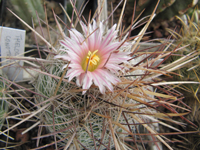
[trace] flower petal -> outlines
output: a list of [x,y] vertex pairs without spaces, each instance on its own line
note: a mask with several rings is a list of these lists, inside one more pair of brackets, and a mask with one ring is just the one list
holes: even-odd
[[[89,89],[92,84],[92,80],[90,72],[88,71],[83,80],[83,84],[82,88],[85,89]],[[85,92],[87,91],[83,91],[83,95]]]
[[[123,43],[123,41],[116,41],[118,31],[116,31],[116,24],[109,29],[106,34],[105,32],[104,34],[105,28],[102,21],[98,24],[94,19],[92,24],[89,23],[87,27],[81,20],[80,23],[84,34],[82,34],[75,29],[69,29],[70,37],[64,37],[66,38],[59,43],[63,46],[59,49],[67,53],[64,55],[58,55],[54,58],[61,58],[70,62],[66,76],[71,81],[76,76],[76,84],[86,90],[90,88],[93,83],[98,87],[101,93],[105,93],[106,88],[113,92],[113,85],[116,85],[121,80],[117,76],[120,70],[124,68],[124,66],[118,64],[127,63],[127,60],[131,58],[127,55],[130,54],[120,51],[126,49],[127,42]],[[82,66],[83,61],[88,57],[88,53],[89,51],[93,52],[97,50],[99,51],[96,54],[99,58],[98,66],[94,70],[85,72]],[[64,67],[68,66],[66,64]],[[83,94],[86,92],[84,90]]]
[[102,83],[102,81],[101,83],[98,77],[97,72],[92,72],[91,74],[91,78],[93,78],[94,84],[99,87],[99,89],[101,93],[105,93],[105,87]]
[[85,74],[86,73],[83,73],[79,75],[76,80],[76,83],[79,87],[82,86],[83,81]]
[[112,41],[116,38],[117,32],[116,30],[115,32],[116,24],[109,30],[108,30],[107,34],[104,38],[104,40],[102,41],[100,49],[102,49]]
[[122,43],[118,42],[113,42],[109,44],[110,45],[105,46],[103,50],[101,52],[102,55],[104,55],[112,52],[116,50],[117,50],[117,49],[120,45]]
[[83,31],[85,35],[86,37],[87,35],[88,29],[86,25],[81,21],[80,20],[80,24]]
[[113,91],[113,87],[110,82],[110,81],[106,79],[110,79],[110,76],[105,76],[105,74],[101,71],[104,69],[96,69],[95,72],[95,74],[98,78],[99,82],[105,86],[111,91]]
[[69,69],[67,72],[66,77],[70,79],[67,80],[71,81],[74,77],[78,76],[85,71],[78,69]]

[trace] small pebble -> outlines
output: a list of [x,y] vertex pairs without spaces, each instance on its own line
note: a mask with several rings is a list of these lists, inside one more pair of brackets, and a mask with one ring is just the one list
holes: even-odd
[[29,133],[28,132],[24,134],[21,133],[26,130],[24,129],[18,129],[16,133],[16,141],[25,142],[27,142],[29,138]]

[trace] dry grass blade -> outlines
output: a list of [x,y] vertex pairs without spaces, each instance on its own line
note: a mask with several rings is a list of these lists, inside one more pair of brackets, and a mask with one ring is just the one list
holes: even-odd
[[36,114],[40,113],[42,111],[47,108],[50,104],[50,103],[46,105],[34,112],[32,112],[32,114],[27,117],[14,125],[11,127],[10,127],[2,132],[1,134],[0,132],[0,135],[6,132],[7,132],[12,129],[16,127],[29,119],[35,116],[36,116]]
[[32,129],[37,126],[42,122],[40,121],[37,122],[33,125],[27,129],[22,132],[22,135],[26,133]]
[[74,139],[74,138],[76,134],[75,131],[72,136],[70,138],[68,142],[64,148],[64,150],[67,150],[70,145]]
[[5,133],[4,134],[1,130],[0,133],[1,134],[7,137],[12,140],[14,140],[14,138]]
[[[56,132],[43,135],[41,135],[37,137],[33,137],[32,139],[34,140],[35,139],[39,139],[44,138],[57,134],[61,133],[67,130],[69,130],[73,128],[73,126],[69,126],[69,127],[63,130],[56,131]],[[53,126],[52,124],[51,126]]]
[[113,121],[111,122],[124,130],[129,134],[132,135],[132,132],[131,132],[127,129],[121,124],[117,122]]
[[[50,60],[43,59],[30,57],[26,57],[12,56],[0,56],[0,58],[3,58],[17,60],[23,60],[21,61],[26,60],[37,62],[35,61],[39,62],[52,63],[52,61]],[[4,67],[3,65],[1,68]],[[16,63],[15,61],[14,63]]]
[[[142,125],[152,134],[156,134],[154,135],[167,147],[171,150],[173,150],[162,138],[158,135],[157,134],[154,130],[147,125],[145,124]],[[132,114],[128,114],[134,118],[132,119],[134,119],[141,123],[144,123],[141,119]]]
[[59,30],[62,37],[63,40],[65,37],[66,37],[60,25],[54,12],[53,10],[53,12],[54,18],[56,22],[56,24]]
[[158,0],[157,4],[156,4],[155,8],[152,13],[152,15],[151,15],[149,20],[142,30],[139,34],[140,35],[134,46],[132,47],[131,52],[134,52],[135,49],[139,43],[146,31],[150,23],[153,19],[154,18],[156,9],[160,1],[161,0]]
[[199,82],[191,81],[173,81],[169,82],[163,82],[150,84],[154,86],[163,85],[168,85],[172,84],[170,85],[179,84],[200,84]]
[[108,119],[110,131],[111,131],[112,137],[114,141],[115,147],[116,150],[120,150],[120,147],[115,135],[114,130],[112,126],[112,123],[110,119]]
[[63,79],[61,80],[61,77],[56,76],[43,71],[35,69],[32,68],[32,70],[42,74],[47,75],[53,78],[58,79],[62,81],[72,83],[70,84],[75,84],[72,82],[67,81],[69,80]]
[[38,33],[30,26],[24,21],[13,12],[8,8],[7,9],[17,18],[26,26],[32,31],[40,38],[51,48],[55,51],[57,50],[44,38]]
[[120,16],[119,20],[118,21],[117,28],[115,29],[119,30],[120,25],[122,21],[122,17],[124,12],[127,0],[125,0],[123,6]]
[[[147,90],[143,90],[144,93],[148,95],[156,96],[165,98],[170,99],[176,100],[178,98],[175,96],[169,95],[156,92],[149,91]],[[152,84],[150,85],[156,86],[156,84]],[[135,89],[138,90],[140,89]],[[164,85],[164,84],[163,83],[163,85]]]
[[72,23],[71,19],[63,6],[59,3],[59,4],[61,7],[63,11],[67,17],[69,21],[73,28],[74,28],[74,24]]

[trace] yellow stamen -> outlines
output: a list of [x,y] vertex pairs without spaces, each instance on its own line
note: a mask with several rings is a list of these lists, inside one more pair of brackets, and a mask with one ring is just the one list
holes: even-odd
[[83,62],[83,69],[86,70],[86,67],[88,71],[94,71],[97,67],[99,63],[100,59],[98,55],[95,54],[99,51],[97,50],[96,50],[93,52],[89,51],[87,56],[85,62]]
[[[97,65],[97,63],[98,63],[100,59],[99,58],[96,54],[98,51],[99,50],[94,51],[92,54],[90,50],[88,53],[87,60],[87,64],[90,58],[90,60],[89,65]],[[91,63],[92,63],[93,64],[91,64]]]

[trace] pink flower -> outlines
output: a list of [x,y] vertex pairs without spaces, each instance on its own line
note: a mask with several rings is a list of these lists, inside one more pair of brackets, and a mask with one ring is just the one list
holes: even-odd
[[[70,37],[65,37],[65,39],[60,42],[63,47],[62,51],[67,53],[64,55],[58,55],[54,58],[61,58],[70,62],[68,70],[66,76],[70,82],[76,76],[76,84],[84,89],[89,89],[93,83],[98,86],[101,93],[105,93],[106,86],[110,91],[113,91],[113,85],[116,85],[121,80],[117,76],[119,72],[124,66],[118,65],[127,62],[128,59],[130,59],[127,52],[120,52],[119,47],[121,50],[124,45],[122,41],[117,41],[117,35],[118,31],[116,31],[116,24],[109,30],[105,34],[105,28],[101,21],[98,27],[96,21],[93,20],[93,24],[89,24],[87,27],[83,22],[80,22],[83,30],[83,35],[75,29],[69,29]],[[64,68],[68,65],[66,65],[62,68]],[[84,90],[83,94],[86,92]]]

